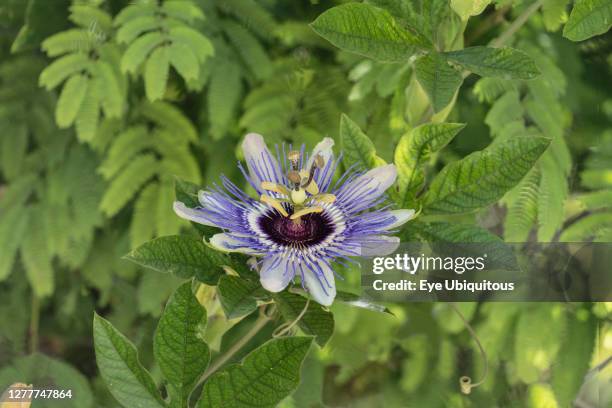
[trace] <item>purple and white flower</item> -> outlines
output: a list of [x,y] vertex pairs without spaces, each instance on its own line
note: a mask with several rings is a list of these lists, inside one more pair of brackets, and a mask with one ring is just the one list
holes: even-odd
[[391,235],[398,227],[415,216],[413,209],[390,210],[387,206],[381,206],[386,199],[385,192],[396,180],[395,165],[384,165],[362,173],[350,169],[332,184],[332,178],[341,159],[334,156],[332,139],[324,138],[308,156],[303,150],[286,152],[284,147],[276,147],[274,154],[267,149],[262,135],[251,133],[246,136],[242,145],[247,169],[238,164],[248,183],[261,195],[259,200],[253,199],[223,175],[222,186],[199,192],[200,207],[190,209],[180,202],[174,202],[174,210],[180,217],[197,223],[221,228],[225,232],[214,235],[209,243],[219,250],[254,255],[258,260],[261,285],[270,292],[280,292],[298,276],[305,290],[319,303],[328,307],[337,295],[332,262],[340,262],[362,255],[384,255],[394,251],[399,244],[399,238]]

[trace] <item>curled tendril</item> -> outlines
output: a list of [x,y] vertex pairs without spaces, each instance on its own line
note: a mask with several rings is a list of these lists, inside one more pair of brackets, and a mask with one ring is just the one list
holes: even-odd
[[293,321],[284,323],[276,328],[272,335],[275,339],[276,338],[283,336],[289,332],[301,319],[305,314],[309,306],[310,300],[308,298],[304,307],[300,313]]
[[471,377],[467,376],[461,376],[459,380],[460,389],[463,394],[470,394],[472,389],[482,385],[485,381],[488,375],[488,359],[487,354],[480,340],[476,334],[474,330],[467,320],[455,305],[451,303],[448,303],[451,308],[452,308],[462,321],[464,325],[477,345],[480,351],[481,355],[483,359],[484,369],[483,375],[479,382],[473,383]]

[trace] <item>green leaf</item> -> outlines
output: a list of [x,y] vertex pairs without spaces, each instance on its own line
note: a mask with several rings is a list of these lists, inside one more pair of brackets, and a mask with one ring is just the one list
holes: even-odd
[[189,27],[183,26],[178,26],[170,28],[169,33],[170,39],[171,37],[174,43],[179,43],[187,45],[196,56],[200,63],[204,62],[208,57],[214,55],[214,49],[212,43],[204,36],[199,32]]
[[151,121],[168,130],[171,131],[173,137],[184,139],[190,141],[198,141],[198,132],[190,120],[186,117],[184,112],[171,104],[159,101],[154,103],[150,103],[145,101],[138,109],[141,114]]
[[503,242],[501,238],[493,234],[487,230],[480,227],[469,224],[462,224],[442,222],[435,222],[431,223],[414,223],[414,228],[418,230],[419,235],[423,236],[428,242],[443,242],[466,243],[499,243]]
[[257,299],[266,297],[266,292],[262,287],[258,281],[251,281],[237,276],[223,275],[219,280],[217,289],[219,296],[219,300],[228,319],[233,319],[247,315],[257,309]]
[[401,27],[388,12],[370,5],[361,3],[349,3],[329,9],[319,16],[311,25],[314,31],[341,49],[381,61],[407,61],[410,56],[414,54],[420,44],[412,34]]
[[208,365],[210,358],[209,348],[199,335],[207,320],[206,311],[192,293],[192,284],[189,280],[178,288],[170,299],[160,319],[154,338],[154,353],[155,359],[169,385],[171,400],[170,407],[183,408],[187,407],[189,394]]
[[101,102],[104,112],[107,117],[120,117],[123,113],[125,101],[122,89],[120,73],[108,62],[101,60],[94,65],[96,75],[99,80],[99,84],[102,88],[100,91]]
[[70,76],[87,68],[90,62],[86,55],[79,53],[75,54],[70,54],[62,57],[54,61],[41,72],[39,79],[39,85],[43,86],[48,90],[53,89]]
[[28,136],[29,130],[25,124],[18,124],[14,126],[7,126],[5,121],[5,132],[10,135],[0,140],[0,169],[7,181],[12,181],[19,178],[22,175],[25,164],[25,159],[28,149],[30,140]]
[[54,271],[52,265],[52,257],[48,250],[47,241],[47,234],[43,220],[42,206],[38,205],[36,207],[32,206],[29,210],[29,218],[28,227],[21,244],[21,258],[25,268],[26,274],[36,296],[41,297],[49,296],[53,293],[55,285],[54,280]]
[[55,3],[51,3],[45,0],[29,0],[25,12],[25,19],[24,24],[19,31],[11,46],[11,53],[16,53],[22,51],[30,50],[38,47],[42,40],[57,32],[62,30],[67,24],[66,11],[71,3],[67,0],[59,0]]
[[538,167],[534,167],[519,184],[504,197],[504,201],[508,209],[507,215],[504,221],[504,237],[507,242],[525,242],[528,238],[529,234],[537,219],[538,209],[539,187],[541,175]]
[[576,197],[579,202],[583,204],[586,209],[593,210],[606,208],[612,206],[612,189],[608,190],[602,190],[583,194]]
[[563,22],[567,21],[567,14],[566,10],[570,0],[544,0],[542,7],[542,13],[543,21],[545,26],[548,31],[557,31]]
[[550,139],[538,137],[519,137],[490,146],[484,150],[473,153],[460,160],[447,165],[436,177],[432,182],[424,199],[424,213],[457,213],[468,212],[490,204],[496,201],[519,182],[534,165],[550,143]]
[[575,318],[569,322],[569,328],[565,333],[558,356],[551,368],[551,385],[555,394],[559,407],[569,407],[576,398],[588,372],[596,343],[597,323],[594,317],[585,310],[579,310]]
[[243,26],[228,20],[223,27],[229,37],[229,39],[234,45],[244,62],[254,74],[257,79],[262,80],[269,77],[272,72],[273,65],[261,44],[253,34]]
[[425,179],[424,167],[430,158],[430,155],[440,150],[450,142],[465,126],[464,124],[454,123],[445,123],[441,124],[425,124],[415,128],[401,138],[395,150],[394,159],[398,174],[399,198],[398,204],[400,208],[408,208],[414,205],[416,200],[416,195],[423,186]]
[[3,249],[0,252],[0,281],[4,280],[11,274],[17,253],[18,249],[27,230],[29,217],[29,212],[26,208],[19,206],[15,206],[7,210],[1,209],[3,215],[0,221],[0,245]]
[[133,41],[140,35],[145,32],[160,28],[160,19],[153,15],[145,15],[131,19],[119,28],[116,35],[117,42],[129,44]]
[[[510,271],[517,270],[518,266],[517,261],[512,248],[506,245],[501,238],[485,229],[471,224],[466,224],[443,222],[424,223],[420,222],[415,222],[412,227],[425,241],[432,243],[432,247],[436,253],[441,256],[470,256],[477,257],[487,254],[488,260],[486,265],[489,270],[496,269],[506,270]],[[448,243],[452,243],[452,245],[445,245]]]
[[220,407],[235,408],[274,407],[298,387],[300,376],[300,368],[312,342],[312,337],[287,337],[271,340],[247,355],[242,364],[234,364],[216,373],[206,382],[200,399],[198,403],[199,408],[215,408]]
[[516,373],[519,379],[526,383],[537,382],[543,373],[556,363],[560,346],[559,340],[563,335],[566,325],[566,317],[561,305],[552,303],[541,303],[523,310],[517,322],[514,343],[514,362]]
[[605,211],[603,212],[595,212],[577,220],[563,231],[559,239],[560,242],[582,242],[594,239],[596,240],[600,234],[609,233],[612,229],[612,211]]
[[136,348],[129,340],[113,327],[111,323],[94,313],[94,320],[93,324],[96,359],[101,375],[113,396],[126,408],[159,408],[166,407],[151,376],[139,362]]
[[612,25],[612,3],[608,0],[576,0],[576,1],[563,31],[563,36],[573,41],[581,41],[597,35],[602,34],[608,31]]
[[347,160],[348,164],[358,163],[362,169],[369,169],[385,163],[376,155],[376,151],[373,143],[367,135],[361,130],[357,124],[344,114],[342,114],[340,124],[340,144]]
[[[306,311],[300,319],[297,324],[305,334],[315,336],[315,341],[323,348],[334,332],[334,319],[333,314],[325,309],[316,302],[310,301]],[[303,311],[306,305],[307,299],[303,296],[285,291],[274,294],[273,297],[278,308],[284,319],[289,323],[294,322]]]
[[540,72],[534,61],[524,52],[508,47],[498,48],[494,48],[482,46],[475,46],[456,51],[449,52],[445,53],[446,57],[451,61],[478,75],[486,77],[501,77],[505,79],[532,79],[539,75]]
[[152,102],[159,99],[162,99],[165,93],[168,78],[169,62],[170,64],[168,47],[162,46],[154,50],[146,62],[144,77],[146,94],[148,100]]
[[112,182],[110,186],[105,192],[100,205],[100,209],[109,216],[113,216],[126,205],[129,200],[133,198],[136,193],[157,171],[157,161],[151,153],[138,156],[128,164],[123,170]]
[[[51,358],[43,354],[35,353],[27,356],[15,356],[9,364],[4,364],[0,371],[0,390],[4,390],[14,383],[20,383],[33,384],[40,389],[44,387],[72,391],[72,398],[58,400],[41,398],[32,403],[33,408],[89,408],[94,407],[94,399],[87,378],[76,369],[65,362]],[[2,407],[13,408],[29,407],[30,403],[8,402],[4,400]]]
[[454,68],[449,65],[443,56],[434,52],[432,52],[420,58],[415,63],[415,72],[417,79],[428,95],[433,108],[435,112],[439,112],[450,103],[462,82],[461,74]]
[[152,138],[149,134],[145,126],[132,126],[124,129],[115,136],[111,146],[106,152],[106,157],[98,169],[99,173],[107,179],[110,179],[118,174],[118,172],[135,159],[135,156],[142,150],[152,147]]
[[201,282],[212,285],[216,284],[222,272],[222,265],[232,265],[229,257],[206,246],[201,239],[191,236],[167,236],[154,239],[144,244],[127,254],[124,258],[143,266],[161,272],[174,274],[182,278],[190,278],[194,276]]
[[164,41],[164,36],[159,32],[152,32],[144,35],[135,40],[128,48],[123,55],[121,62],[121,68],[122,72],[135,73],[138,68],[146,58],[152,50]]
[[99,109],[100,105],[100,99],[98,91],[99,86],[91,83],[87,88],[87,91],[77,115],[75,126],[80,141],[90,141],[95,137],[100,115]]
[[73,123],[80,109],[86,94],[89,81],[86,75],[74,75],[66,81],[59,98],[56,109],[56,122],[60,128],[67,128]]
[[565,210],[564,206],[568,193],[567,175],[560,167],[558,162],[553,155],[553,150],[551,145],[551,149],[544,154],[540,161],[540,181],[538,199],[538,225],[539,225],[537,237],[539,242],[548,242],[553,239],[557,230],[561,228],[565,217]]
[[470,16],[474,16],[478,15],[483,12],[486,7],[491,3],[491,0],[451,0],[450,4],[452,8],[463,20],[467,20]]
[[202,189],[194,183],[175,177],[175,192],[176,200],[184,203],[187,207],[192,208],[198,207],[200,204],[198,198],[198,192]]
[[394,315],[387,307],[379,303],[373,302],[368,299],[359,296],[359,295],[348,292],[341,291],[337,291],[336,300],[353,307],[359,308],[376,312],[389,314]]
[[242,93],[242,87],[240,67],[237,63],[224,59],[219,59],[215,64],[211,74],[207,97],[209,118],[212,134],[215,139],[221,139],[226,133],[232,122],[235,117],[235,113]]
[[169,60],[172,65],[183,78],[185,81],[194,80],[199,77],[199,63],[196,56],[187,45],[180,43],[173,43],[169,48]]

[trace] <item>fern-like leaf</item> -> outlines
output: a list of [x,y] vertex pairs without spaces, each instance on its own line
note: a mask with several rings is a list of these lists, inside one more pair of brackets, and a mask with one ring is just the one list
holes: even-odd
[[147,98],[151,101],[162,99],[165,92],[168,77],[169,63],[168,47],[164,46],[155,49],[147,60],[144,77],[145,79],[145,87]]
[[41,73],[40,77],[39,84],[48,90],[52,90],[60,84],[67,78],[73,74],[78,73],[86,69],[90,63],[89,59],[83,54],[78,53],[76,54],[70,54],[60,58],[52,63]]
[[147,57],[153,49],[159,45],[164,41],[164,37],[158,32],[152,32],[144,35],[135,40],[128,48],[123,55],[121,62],[121,71],[129,73],[135,73],[139,67]]
[[108,189],[105,193],[100,204],[100,209],[108,216],[113,216],[118,212],[134,197],[136,193],[149,179],[155,175],[157,168],[157,162],[155,158],[152,154],[146,154],[137,157],[132,161],[126,167],[111,183]]
[[222,138],[228,129],[239,101],[242,90],[240,67],[236,64],[226,60],[218,60],[213,70],[208,91],[208,110],[212,136],[217,139]]
[[155,236],[155,223],[151,221],[156,215],[159,192],[158,183],[149,183],[142,191],[139,195],[135,203],[134,210],[130,227],[130,242],[132,249],[151,239]]
[[90,80],[84,75],[74,75],[68,79],[60,95],[56,110],[56,122],[60,128],[67,128],[73,123],[78,113],[85,98]]
[[134,126],[128,128],[117,136],[107,154],[105,159],[99,168],[99,172],[107,179],[112,178],[124,167],[142,150],[152,146],[152,141],[145,127],[143,126]]

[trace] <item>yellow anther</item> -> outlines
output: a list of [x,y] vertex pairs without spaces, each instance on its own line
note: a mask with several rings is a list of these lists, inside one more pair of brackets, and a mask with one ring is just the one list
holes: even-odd
[[280,201],[276,199],[269,196],[263,195],[261,195],[260,200],[262,202],[274,208],[275,209],[284,216],[286,217],[289,215],[282,205]]
[[291,164],[293,170],[298,170],[299,163],[300,159],[300,152],[296,150],[292,150],[294,151],[290,151],[287,155],[287,157]]
[[286,188],[285,186],[279,184],[266,181],[265,181],[261,183],[261,188],[265,190],[274,192],[288,196],[289,196],[289,192]]
[[307,192],[312,195],[315,195],[319,193],[319,189],[317,183],[313,180],[305,187]]
[[321,169],[324,167],[325,163],[325,161],[322,155],[321,154],[317,154],[314,159],[314,163],[317,168]]
[[319,207],[306,207],[296,212],[290,216],[290,219],[294,220],[298,219],[303,216],[312,213],[319,213],[323,211],[323,208]]
[[301,179],[302,179],[299,172],[297,171],[292,171],[294,170],[287,172],[287,177],[291,183],[292,183],[299,186],[300,182],[301,184]]
[[326,203],[331,203],[335,202],[336,198],[336,196],[332,194],[317,194],[311,198],[315,201]]

